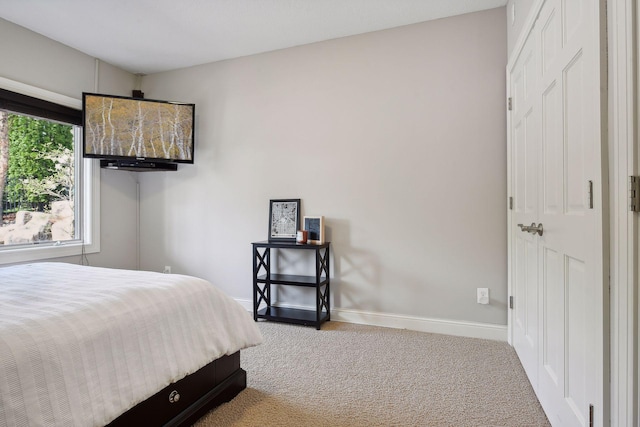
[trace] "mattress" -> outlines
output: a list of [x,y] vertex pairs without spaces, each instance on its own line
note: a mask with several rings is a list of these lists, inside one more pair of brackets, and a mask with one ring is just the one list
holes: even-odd
[[209,282],[188,276],[81,266],[61,263],[37,263],[0,268],[0,426],[104,426],[124,412],[168,385],[194,372],[217,358],[260,343],[263,339],[250,314],[239,304]]

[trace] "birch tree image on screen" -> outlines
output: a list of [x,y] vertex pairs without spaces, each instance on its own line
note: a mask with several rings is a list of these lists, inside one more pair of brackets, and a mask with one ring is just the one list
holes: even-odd
[[85,153],[90,155],[166,159],[192,161],[193,111],[193,105],[151,101],[93,95],[87,95],[85,99]]

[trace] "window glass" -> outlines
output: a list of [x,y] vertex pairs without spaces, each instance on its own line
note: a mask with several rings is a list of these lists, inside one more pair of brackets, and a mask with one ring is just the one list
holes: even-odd
[[2,223],[0,227],[0,245],[28,245],[67,241],[81,238],[76,210],[77,194],[76,190],[77,174],[75,157],[77,142],[74,136],[81,134],[77,130],[77,126],[0,109],[0,186]]
[[[0,77],[0,183],[0,265],[80,255],[83,264],[88,260],[85,255],[100,252],[100,170],[95,166],[96,161],[82,158],[82,100],[59,94]],[[15,231],[19,226],[22,230],[22,237]],[[11,232],[10,240],[3,235]]]

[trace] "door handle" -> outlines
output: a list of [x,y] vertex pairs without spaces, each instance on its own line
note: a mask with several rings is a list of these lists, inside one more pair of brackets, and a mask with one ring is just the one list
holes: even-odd
[[522,232],[527,232],[541,236],[543,235],[543,226],[540,222],[536,227],[536,223],[532,223],[530,226],[526,226],[522,224],[517,224],[518,228],[519,226]]

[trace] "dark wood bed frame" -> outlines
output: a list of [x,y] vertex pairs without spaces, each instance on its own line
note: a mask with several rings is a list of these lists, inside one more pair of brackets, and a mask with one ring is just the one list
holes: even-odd
[[126,412],[110,423],[107,427],[127,427],[137,425],[174,427],[191,425],[211,409],[231,400],[246,387],[246,373],[240,366],[240,351],[228,356],[224,356],[214,361],[192,374],[170,385]]

